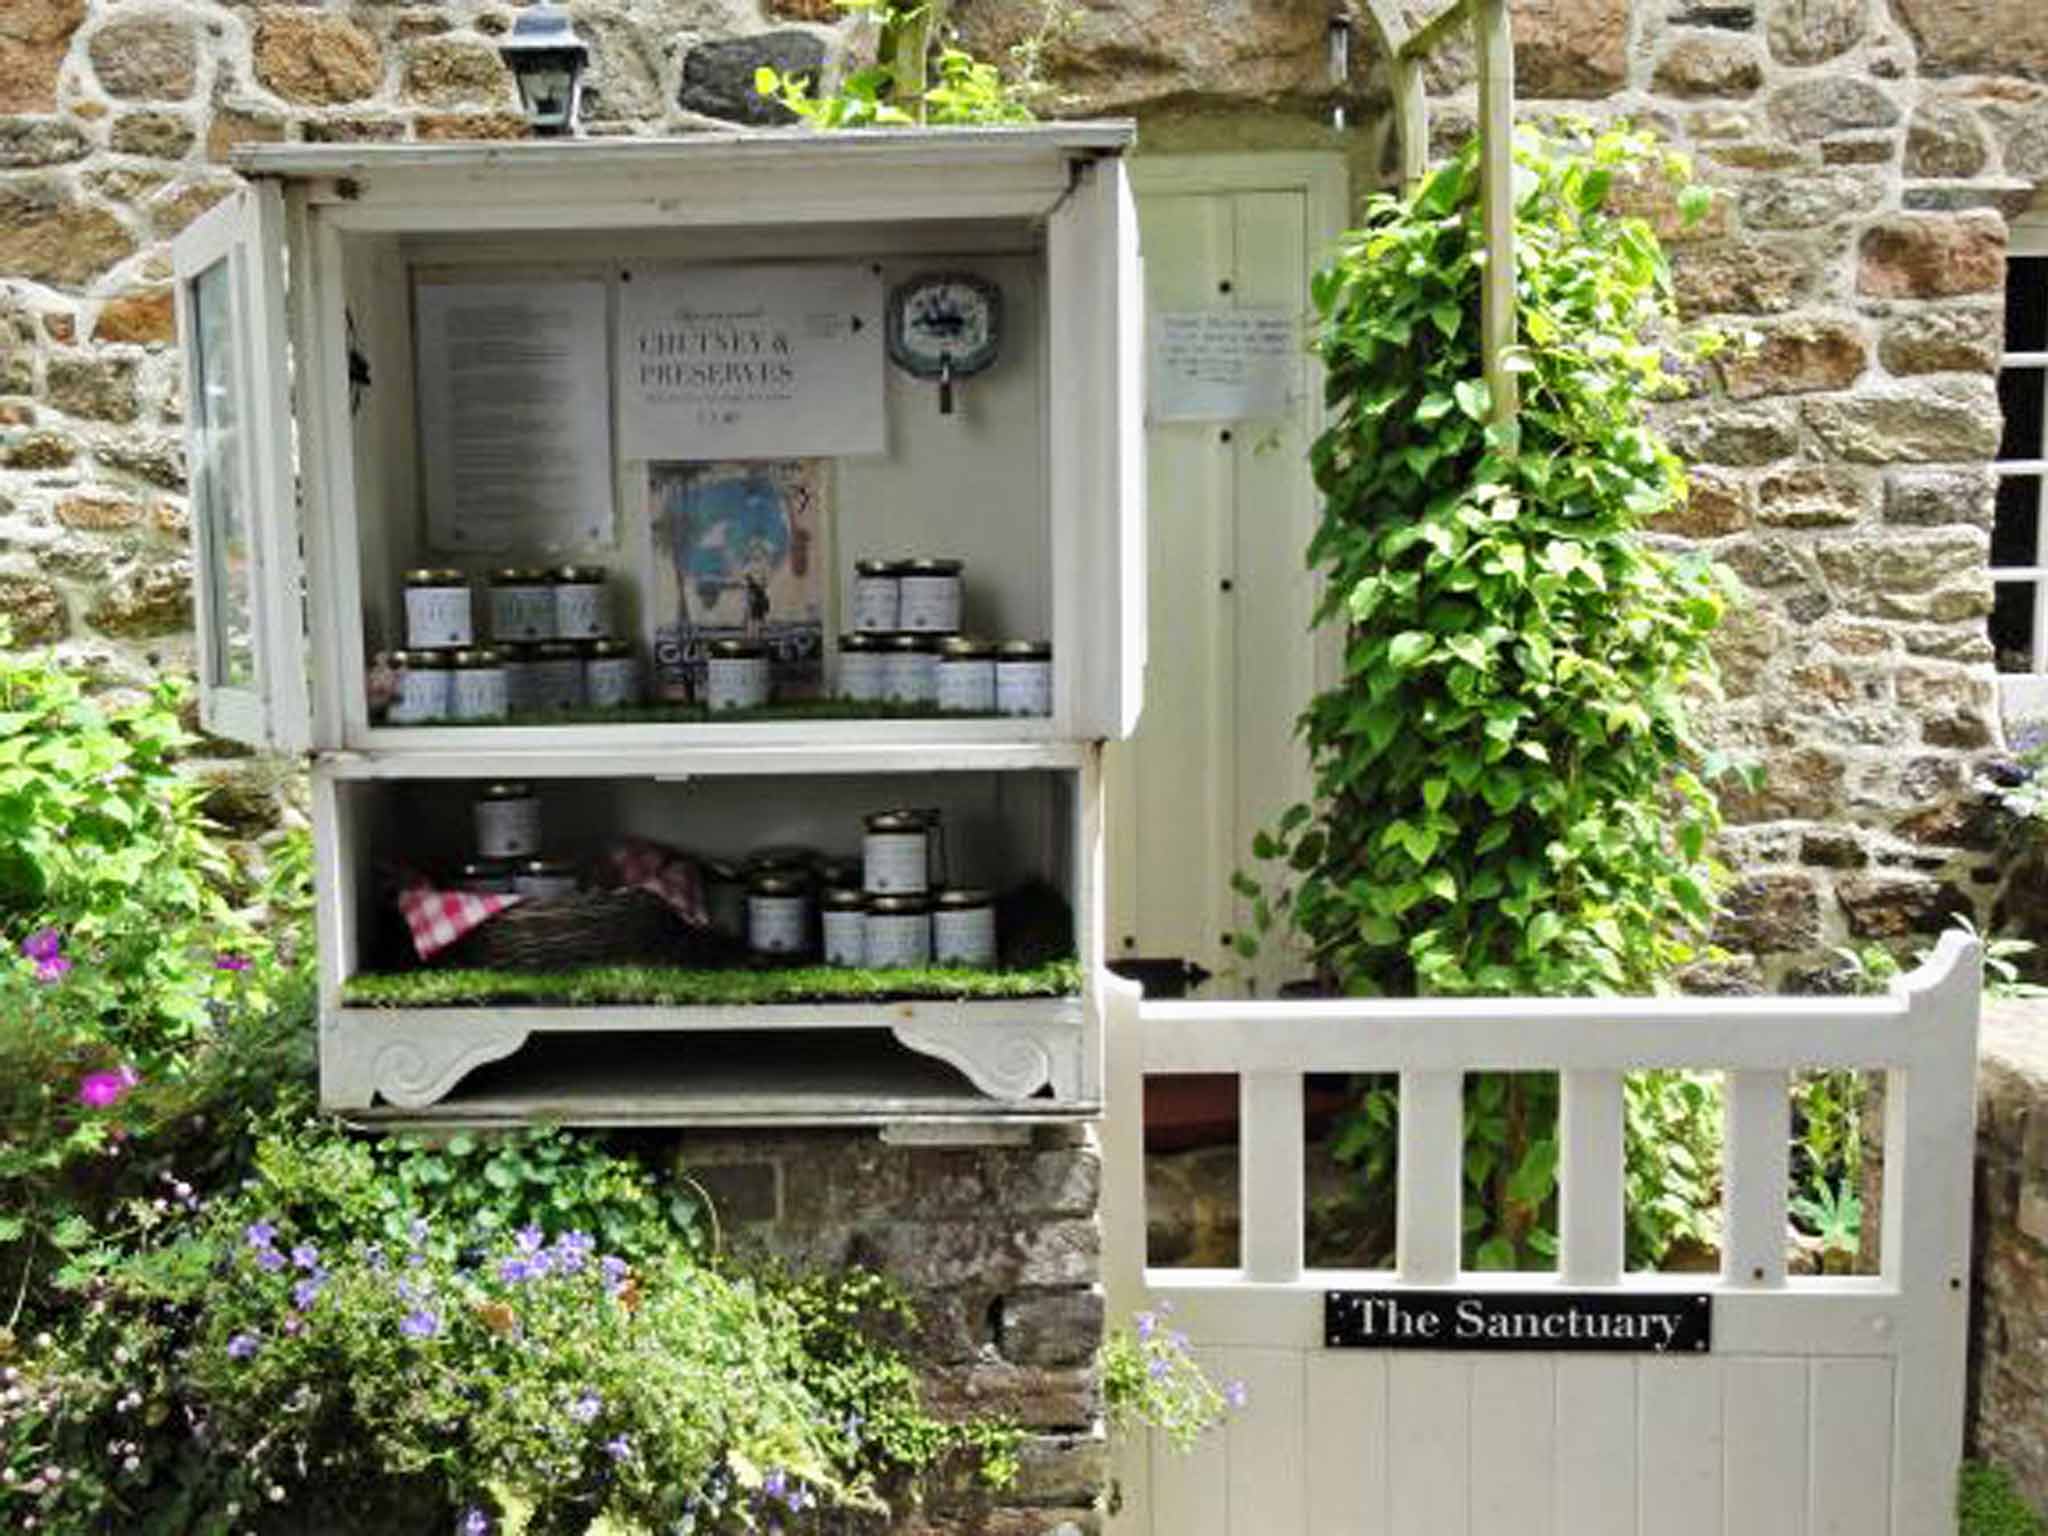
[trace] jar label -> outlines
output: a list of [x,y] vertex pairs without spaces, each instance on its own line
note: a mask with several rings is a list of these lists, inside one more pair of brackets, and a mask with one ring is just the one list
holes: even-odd
[[408,645],[417,650],[467,646],[473,643],[470,589],[463,587],[408,587],[405,591]]
[[933,955],[935,962],[942,965],[991,966],[996,963],[996,932],[993,906],[938,910],[933,917]]
[[938,707],[948,711],[988,713],[995,709],[995,666],[992,659],[977,658],[960,660],[943,659],[938,663],[936,689]]
[[488,859],[529,857],[539,852],[541,845],[541,821],[539,801],[535,796],[515,799],[483,799],[473,805],[478,856]]
[[532,708],[539,712],[557,712],[582,708],[585,696],[585,666],[580,658],[572,657],[532,663],[529,668]]
[[931,920],[928,914],[891,914],[869,913],[866,922],[866,964],[874,968],[928,965],[931,959]]
[[934,704],[937,698],[937,657],[927,652],[902,652],[888,655],[885,659],[885,687],[888,702]]
[[999,661],[996,678],[997,708],[1001,714],[1020,716],[1045,716],[1051,713],[1051,664],[1047,661]]
[[497,641],[528,641],[556,639],[556,604],[554,588],[544,585],[496,586],[491,589],[492,634]]
[[863,702],[879,702],[887,697],[886,667],[887,659],[882,654],[871,651],[841,652],[838,659],[841,696],[849,700]]
[[558,639],[603,638],[608,636],[610,628],[606,586],[599,583],[558,584],[553,589],[555,627]]
[[901,587],[898,578],[891,576],[855,576],[852,606],[852,627],[858,631],[893,631],[899,628],[900,597]]
[[953,633],[961,628],[961,579],[954,575],[938,576],[906,576],[901,579],[899,626],[903,631]]
[[458,720],[503,719],[508,712],[508,700],[505,674],[500,668],[479,668],[456,669],[452,674],[451,715]]
[[829,966],[858,967],[866,963],[866,932],[867,914],[859,910],[827,910],[822,917],[824,960]]
[[445,719],[448,713],[451,687],[451,673],[445,669],[405,668],[400,671],[398,690],[390,705],[387,718],[393,724],[414,724]]
[[929,887],[929,839],[924,831],[907,833],[869,833],[864,836],[863,888],[870,894],[923,894]]
[[579,889],[575,875],[522,873],[515,876],[513,884],[515,894],[535,900],[551,900],[575,895]]
[[801,896],[772,896],[748,895],[748,941],[751,948],[759,953],[796,954],[805,950],[808,936],[808,899]]
[[765,657],[713,657],[707,662],[707,704],[714,711],[762,707],[769,702],[769,663]]
[[508,715],[517,716],[533,713],[537,708],[533,663],[526,661],[507,661],[502,668],[506,692],[506,711]]
[[593,659],[586,664],[586,687],[588,704],[594,708],[621,708],[632,707],[640,702],[640,672],[637,658],[628,656]]

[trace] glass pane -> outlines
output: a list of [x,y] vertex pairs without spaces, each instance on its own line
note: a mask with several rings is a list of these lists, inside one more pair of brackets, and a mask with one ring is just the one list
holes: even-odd
[[2032,669],[2032,637],[2037,589],[2033,583],[2001,582],[1995,585],[1994,610],[1990,620],[1990,634],[1996,653],[1997,670],[2006,673],[2029,673]]
[[195,510],[210,604],[212,685],[247,686],[254,682],[254,577],[248,516],[237,459],[241,450],[237,391],[244,385],[235,373],[230,265],[223,260],[199,275],[191,284],[197,393],[189,407],[193,421]]
[[2001,460],[2043,458],[2044,386],[2048,386],[2048,371],[2036,368],[2005,369],[1999,380],[1999,393],[2004,416],[2004,433],[1998,456]]
[[2036,564],[2039,551],[2039,532],[2042,508],[2042,478],[2030,476],[2015,476],[2002,479],[1998,487],[1996,519],[1992,544],[1991,563],[1994,567],[2026,566]]
[[2009,263],[2006,312],[2006,348],[2010,351],[2048,351],[2048,257],[2013,257]]

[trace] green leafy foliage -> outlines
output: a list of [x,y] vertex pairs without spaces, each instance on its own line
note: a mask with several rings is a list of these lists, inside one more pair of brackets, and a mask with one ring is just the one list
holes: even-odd
[[113,1529],[153,1536],[231,1530],[515,1531],[550,1536],[762,1529],[814,1510],[882,1512],[885,1494],[945,1459],[965,1458],[998,1483],[1014,1471],[1014,1434],[998,1423],[939,1424],[920,1410],[914,1374],[872,1321],[907,1311],[884,1283],[860,1273],[796,1282],[707,1262],[695,1211],[667,1199],[644,1166],[568,1134],[365,1143],[318,1121],[274,1124],[255,1139],[246,1180],[209,1198],[178,1182],[165,1200],[133,1201],[118,1241],[79,1226],[63,1239],[76,1254],[63,1282],[77,1302],[11,1359],[18,1389],[0,1403],[0,1523],[73,1536]]
[[2010,1474],[2003,1467],[1980,1462],[1965,1462],[1960,1473],[1958,1495],[1958,1536],[2048,1536],[2048,1523],[2031,1507],[2015,1487]]
[[1243,875],[1238,889],[1299,935],[1319,972],[1349,993],[1578,995],[1653,991],[1711,921],[1718,873],[1706,850],[1719,822],[1688,705],[1714,688],[1708,641],[1726,603],[1724,580],[1704,561],[1667,557],[1638,536],[1643,525],[1685,496],[1684,471],[1644,420],[1644,404],[1667,386],[1654,330],[1670,317],[1668,267],[1646,223],[1608,208],[1616,180],[1660,169],[1646,138],[1613,129],[1566,153],[1528,131],[1517,135],[1520,345],[1509,359],[1524,396],[1518,429],[1493,423],[1479,340],[1480,232],[1476,146],[1470,146],[1404,199],[1380,196],[1313,286],[1331,424],[1311,453],[1326,510],[1308,556],[1326,575],[1321,619],[1347,626],[1342,675],[1301,720],[1315,770],[1315,801],[1292,808],[1252,851],[1281,872],[1277,897]]
[[[1252,854],[1278,873],[1269,883],[1240,872],[1233,885],[1254,907],[1247,954],[1285,925],[1328,986],[1350,994],[1583,995],[1655,992],[1713,921],[1722,872],[1707,852],[1720,820],[1708,781],[1717,767],[1694,732],[1690,708],[1716,688],[1709,643],[1730,587],[1707,561],[1666,556],[1640,533],[1687,494],[1683,468],[1646,422],[1645,404],[1668,389],[1661,338],[1673,323],[1668,265],[1647,223],[1614,210],[1616,187],[1662,174],[1696,218],[1708,195],[1643,135],[1608,128],[1566,148],[1525,129],[1515,139],[1518,344],[1506,360],[1522,398],[1516,424],[1497,422],[1479,335],[1484,250],[1476,141],[1405,197],[1377,196],[1312,287],[1330,423],[1310,455],[1325,511],[1307,557],[1326,578],[1319,620],[1345,626],[1341,676],[1302,716],[1316,792],[1255,839]],[[1556,1080],[1479,1076],[1468,1089],[1466,1262],[1478,1268],[1544,1268],[1555,1262]],[[1680,1237],[1708,1238],[1718,1177],[1718,1100],[1709,1083],[1682,1073],[1642,1073],[1629,1079],[1630,1255],[1650,1263]],[[1395,1109],[1369,1092],[1339,1142],[1366,1170],[1385,1166]]]
[[777,101],[807,125],[822,129],[930,125],[986,125],[1033,121],[1032,104],[1051,94],[1043,75],[1044,52],[1071,21],[1063,0],[1046,0],[1038,29],[1012,49],[1009,74],[950,42],[944,23],[949,0],[902,4],[900,0],[836,0],[842,11],[873,17],[879,33],[875,62],[846,72],[836,91],[814,97],[811,80],[762,66],[754,77],[756,93]]

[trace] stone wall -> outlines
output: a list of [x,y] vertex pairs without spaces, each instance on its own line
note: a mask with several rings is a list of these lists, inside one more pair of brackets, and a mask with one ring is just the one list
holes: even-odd
[[1975,1264],[1969,1410],[1972,1453],[2006,1466],[2034,1506],[2048,1513],[2048,1005],[1987,1004],[1979,1101]]
[[726,1241],[741,1252],[770,1255],[806,1269],[860,1264],[894,1276],[914,1302],[921,1328],[905,1342],[924,1375],[926,1406],[942,1416],[1005,1417],[1026,1431],[1014,1487],[992,1496],[967,1477],[944,1479],[928,1493],[923,1510],[897,1529],[913,1536],[1078,1536],[1098,1530],[1093,1505],[1107,1478],[1099,1388],[1092,1362],[1103,1332],[1099,1221],[1100,1159],[1086,1133],[1045,1130],[1028,1146],[989,1148],[896,1147],[859,1132],[681,1138],[682,1168],[711,1196]]

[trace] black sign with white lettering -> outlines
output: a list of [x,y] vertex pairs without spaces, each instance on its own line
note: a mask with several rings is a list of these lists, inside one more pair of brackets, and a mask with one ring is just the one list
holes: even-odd
[[1663,1354],[1705,1354],[1711,1347],[1712,1301],[1708,1295],[1587,1292],[1331,1291],[1326,1292],[1325,1339],[1326,1347],[1458,1351],[1616,1352]]

